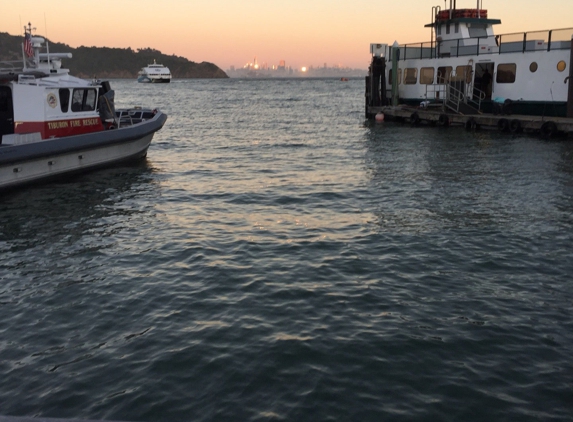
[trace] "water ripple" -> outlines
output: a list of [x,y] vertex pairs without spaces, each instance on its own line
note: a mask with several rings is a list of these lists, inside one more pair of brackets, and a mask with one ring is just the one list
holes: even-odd
[[311,80],[181,80],[163,87],[138,85],[131,81],[114,81],[118,98],[128,104],[148,100],[170,114],[168,124],[155,138],[146,161],[134,166],[110,169],[9,194],[0,201],[0,401],[5,415],[116,420],[302,420],[465,420],[570,420],[572,315],[573,147],[567,142],[548,142],[530,138],[393,124],[374,125],[363,120],[363,81]]

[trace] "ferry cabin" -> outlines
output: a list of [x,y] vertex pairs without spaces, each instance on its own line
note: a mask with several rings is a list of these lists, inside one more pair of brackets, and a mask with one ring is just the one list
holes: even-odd
[[[432,31],[431,42],[402,45],[398,47],[397,74],[400,103],[418,105],[422,102],[443,102],[449,93],[449,86],[456,86],[465,102],[471,103],[475,109],[485,112],[492,112],[494,101],[511,100],[513,113],[520,114],[555,116],[567,116],[568,87],[571,65],[571,49],[573,28],[535,32],[495,35],[492,27],[502,22],[498,19],[489,19],[485,9],[457,9],[450,4],[450,9],[443,11],[438,6],[432,9],[433,22],[426,25]],[[394,77],[391,62],[394,53],[393,48],[383,44],[371,44],[371,52],[374,57],[387,57],[389,64],[384,74],[390,88]],[[389,88],[386,97],[390,99],[391,93]]]

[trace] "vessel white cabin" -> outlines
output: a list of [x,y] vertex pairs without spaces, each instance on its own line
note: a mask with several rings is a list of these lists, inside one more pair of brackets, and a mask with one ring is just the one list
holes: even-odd
[[0,107],[0,120],[2,137],[0,142],[4,145],[20,141],[24,138],[45,139],[103,131],[104,125],[97,110],[98,91],[102,89],[101,83],[94,81],[88,81],[69,75],[68,70],[61,67],[61,58],[71,58],[71,53],[60,53],[56,54],[40,53],[40,47],[46,41],[40,37],[31,37],[31,42],[34,49],[34,56],[24,61],[23,69],[19,72],[6,72],[5,68],[0,77],[0,97],[3,101]]
[[138,82],[147,83],[169,83],[172,76],[170,70],[165,66],[161,64],[157,64],[155,60],[153,64],[149,64],[148,66],[141,69],[138,74]]
[[[500,19],[488,18],[488,11],[482,8],[481,1],[477,0],[477,7],[470,9],[458,9],[455,0],[450,0],[449,7],[445,11],[438,6],[432,8],[432,22],[424,26],[431,30],[430,41],[403,45],[371,44],[370,50],[373,57],[371,73],[375,79],[380,76],[377,71],[382,62],[388,63],[382,72],[387,83],[385,92],[372,90],[371,106],[377,101],[392,97],[391,87],[396,76],[396,88],[400,103],[415,105],[433,103],[443,103],[456,111],[460,111],[460,103],[482,112],[492,112],[495,103],[510,102],[514,113],[535,115],[566,116],[571,70],[571,49],[573,28],[495,35],[494,26],[502,23]],[[379,80],[373,80],[374,88],[381,86]],[[395,76],[393,66],[398,66]]]

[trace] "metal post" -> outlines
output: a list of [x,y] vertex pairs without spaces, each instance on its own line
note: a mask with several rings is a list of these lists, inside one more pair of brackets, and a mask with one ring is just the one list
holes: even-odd
[[573,118],[573,37],[571,37],[571,52],[569,55],[569,89],[567,92],[567,117]]
[[399,45],[396,40],[392,46],[392,105],[397,107],[398,103],[398,80],[399,74],[398,70],[399,52],[400,50]]

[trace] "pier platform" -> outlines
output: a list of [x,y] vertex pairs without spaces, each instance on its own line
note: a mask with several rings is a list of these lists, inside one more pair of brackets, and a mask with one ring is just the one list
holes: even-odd
[[499,115],[483,113],[467,115],[444,112],[442,107],[415,107],[404,105],[397,106],[367,106],[367,115],[373,118],[381,112],[384,116],[384,120],[399,121],[409,123],[413,125],[426,124],[433,126],[462,126],[469,130],[491,129],[503,132],[519,133],[524,132],[536,133],[545,138],[552,138],[560,136],[571,136],[573,132],[573,118],[520,115]]
[[[56,418],[34,417],[22,417],[4,416],[0,416],[0,422],[101,422],[103,421],[76,419],[66,419]],[[112,422],[111,420],[106,422]],[[118,420],[114,422],[119,422]]]

